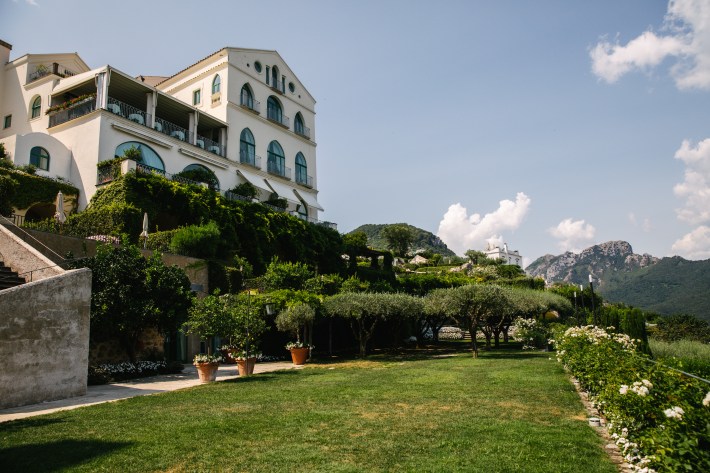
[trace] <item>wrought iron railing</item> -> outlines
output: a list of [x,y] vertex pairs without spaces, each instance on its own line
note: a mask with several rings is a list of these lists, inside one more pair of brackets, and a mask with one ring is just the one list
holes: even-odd
[[244,150],[240,150],[240,163],[254,167],[260,169],[261,167],[261,157],[251,153],[245,152]]
[[195,144],[199,147],[206,150],[223,157],[225,156],[224,147],[217,142],[197,134],[197,138]]
[[96,184],[97,186],[106,184],[111,182],[117,178],[121,175],[121,167],[119,163],[115,163],[108,166],[99,167],[97,170],[97,180]]
[[267,172],[271,174],[279,176],[291,180],[291,169],[288,167],[280,165],[270,160],[267,164]]
[[182,141],[189,142],[190,134],[188,130],[175,124],[156,116],[154,125],[154,129],[164,134],[175,138]]
[[43,77],[51,74],[56,75],[63,78],[73,76],[77,74],[72,71],[57,63],[53,63],[48,67],[42,64],[38,66],[34,72],[30,74],[28,82],[32,82],[37,80]]
[[53,127],[85,115],[95,110],[95,97],[89,97],[81,102],[75,104],[69,108],[55,112],[49,116],[49,127]]
[[107,104],[107,110],[115,114],[128,119],[134,122],[145,126],[147,122],[147,114],[145,111],[122,102],[111,97],[108,97]]

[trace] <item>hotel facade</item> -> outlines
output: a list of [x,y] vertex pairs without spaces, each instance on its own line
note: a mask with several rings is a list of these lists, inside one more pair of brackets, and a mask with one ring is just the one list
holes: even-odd
[[258,200],[263,202],[276,197],[287,200],[287,212],[315,223],[323,209],[318,202],[315,127],[315,100],[276,51],[225,47],[169,77],[145,76],[134,77],[108,65],[92,69],[75,53],[53,54],[29,54],[10,60],[11,44],[0,42],[0,140],[14,165],[34,165],[38,174],[67,180],[80,190],[76,205],[79,211],[85,208],[98,187],[106,181],[96,169],[99,162],[122,156],[125,150],[136,147],[141,153],[134,166],[169,177],[186,170],[202,170],[212,175],[211,186],[222,193],[248,181],[258,189]]

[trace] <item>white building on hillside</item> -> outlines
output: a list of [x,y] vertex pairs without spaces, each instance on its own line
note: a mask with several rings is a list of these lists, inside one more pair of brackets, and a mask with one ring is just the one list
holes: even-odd
[[136,146],[142,154],[137,166],[141,170],[170,176],[185,170],[197,169],[209,171],[214,177],[214,185],[222,192],[248,181],[259,189],[259,201],[278,196],[288,202],[287,211],[314,222],[321,208],[317,198],[315,123],[315,100],[276,51],[224,48],[170,77],[142,76],[135,78],[108,65],[92,69],[76,54],[28,54],[10,61],[11,45],[0,41],[0,136],[0,140],[15,165],[35,165],[40,175],[64,177],[80,189],[79,209],[83,209],[105,179],[97,174],[97,163],[122,155],[125,149]]
[[502,260],[505,264],[516,265],[522,268],[523,257],[520,255],[518,250],[510,251],[508,249],[507,243],[504,243],[503,248],[489,243],[487,248],[484,252],[488,258],[494,259],[498,259]]

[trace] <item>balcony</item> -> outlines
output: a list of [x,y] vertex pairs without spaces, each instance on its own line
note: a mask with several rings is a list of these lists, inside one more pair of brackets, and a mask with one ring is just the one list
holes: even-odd
[[38,65],[33,73],[30,73],[28,83],[35,81],[50,74],[58,76],[62,78],[69,77],[77,74],[73,71],[72,71],[57,63],[53,63],[49,66],[42,64]]
[[274,175],[290,180],[291,178],[291,169],[287,167],[280,165],[277,163],[269,161],[267,164],[267,172]]
[[225,157],[225,152],[224,147],[219,144],[219,143],[212,140],[204,137],[198,134],[195,144],[199,147],[220,156]]
[[240,150],[240,163],[254,167],[261,170],[261,157],[251,153],[245,152],[244,150]]
[[305,126],[301,124],[299,127],[298,123],[295,127],[294,132],[299,135],[309,140],[311,139],[311,132],[310,128]]
[[242,92],[240,96],[240,106],[249,110],[256,114],[260,114],[260,102],[254,99],[248,94]]
[[267,112],[267,118],[268,120],[288,129],[290,126],[290,118],[284,115],[279,111],[270,109]]
[[313,177],[305,174],[306,173],[299,173],[297,168],[296,179],[295,178],[296,182],[297,183],[309,188],[313,188]]
[[95,110],[95,96],[90,96],[73,104],[66,108],[55,111],[49,115],[49,128],[53,127],[87,114]]
[[147,121],[147,113],[140,109],[127,104],[108,96],[107,106],[107,110],[115,114],[130,120],[141,125],[146,125]]

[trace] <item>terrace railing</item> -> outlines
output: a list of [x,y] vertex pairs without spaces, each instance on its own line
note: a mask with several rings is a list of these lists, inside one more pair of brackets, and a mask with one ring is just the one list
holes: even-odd
[[251,96],[249,94],[242,92],[240,96],[240,106],[244,107],[257,114],[261,113],[260,112],[260,102],[256,100]]
[[111,97],[108,97],[107,104],[107,110],[115,114],[128,119],[136,123],[143,125],[147,124],[147,114],[145,111],[122,102]]
[[197,146],[220,156],[225,157],[224,147],[217,142],[197,134],[196,145]]
[[301,136],[310,140],[311,138],[311,132],[310,128],[305,126],[306,125],[295,126],[295,133]]
[[50,128],[80,117],[89,113],[96,109],[95,102],[95,97],[89,97],[81,102],[75,104],[69,108],[52,113],[49,117],[49,126]]
[[313,177],[302,173],[297,172],[296,175],[296,179],[295,179],[297,183],[307,187],[312,188],[313,186]]
[[73,76],[77,74],[72,71],[57,63],[52,63],[49,67],[44,65],[39,65],[35,71],[29,75],[29,83],[51,74],[56,75],[63,78]]
[[157,117],[155,119],[154,129],[166,135],[171,136],[182,141],[189,142],[190,140],[190,134],[188,130],[161,118]]
[[267,119],[273,122],[286,128],[290,128],[290,118],[280,113],[271,110],[267,110]]

